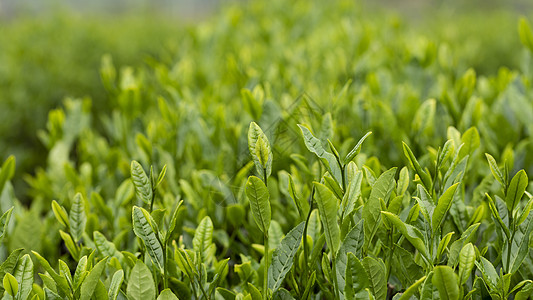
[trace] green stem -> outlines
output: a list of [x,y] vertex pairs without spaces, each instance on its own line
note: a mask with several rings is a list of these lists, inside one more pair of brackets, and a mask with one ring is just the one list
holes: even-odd
[[269,246],[268,233],[264,233],[264,247],[265,245],[264,254],[264,259],[265,263],[264,268],[263,289],[263,300],[269,299],[268,298],[268,277],[269,257]]
[[[309,201],[310,205],[309,206],[309,211],[305,222],[303,236],[303,248],[305,261],[304,266],[304,270],[302,278],[304,282],[303,286],[307,286],[307,282],[309,274],[308,273],[309,266],[308,264],[309,254],[309,250],[307,242],[307,234],[309,221],[311,214],[313,201],[312,201],[314,194],[314,188],[313,186]],[[317,241],[312,241],[315,242]]]
[[339,292],[339,287],[337,279],[336,268],[336,261],[335,252],[334,254],[332,250],[332,273],[333,281],[334,285],[335,299],[340,299]]
[[167,265],[167,255],[166,251],[167,249],[165,244],[163,247],[163,273],[163,287],[165,290],[168,286],[168,282]]

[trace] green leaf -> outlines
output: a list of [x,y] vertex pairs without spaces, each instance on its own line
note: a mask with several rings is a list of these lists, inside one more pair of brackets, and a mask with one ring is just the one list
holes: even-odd
[[424,257],[428,258],[427,250],[425,245],[423,241],[423,236],[421,232],[415,227],[409,224],[404,223],[399,217],[391,213],[382,211],[381,213],[397,228],[400,232]]
[[178,218],[178,213],[181,206],[183,204],[183,200],[180,200],[177,205],[172,215],[168,230],[165,237],[165,243],[164,241],[165,245],[171,237],[176,227],[177,222]]
[[29,255],[27,254],[22,257],[17,266],[14,275],[18,283],[19,299],[26,300],[29,296],[32,290],[34,280],[33,263]]
[[455,232],[449,232],[443,237],[439,243],[437,250],[437,261],[441,259],[440,258],[445,251],[454,233]]
[[15,296],[18,292],[18,283],[14,276],[9,273],[6,273],[3,279],[3,286],[5,290],[10,296],[15,297]]
[[[8,257],[4,260],[0,266],[0,278],[4,277],[6,273],[13,273],[19,259],[20,255],[24,249],[22,247],[11,252]],[[2,286],[0,286],[0,294],[3,294],[4,290]]]
[[[257,173],[262,177],[265,182],[271,173],[273,157],[271,148],[267,137],[260,128],[255,122],[251,122],[248,133],[248,144],[249,150],[255,165]],[[266,171],[266,179],[264,174]]]
[[349,231],[342,243],[342,244],[337,252],[336,259],[336,272],[337,280],[339,291],[342,295],[345,291],[345,285],[346,277],[345,279],[346,270],[348,262],[347,254],[351,252],[355,255],[361,256],[362,252],[362,248],[364,243],[364,220],[361,220]]
[[497,181],[505,188],[506,186],[505,179],[495,160],[490,154],[486,153],[485,153],[491,172]]
[[514,212],[515,207],[517,206],[525,191],[528,184],[528,176],[524,170],[520,170],[512,179],[509,185],[505,199],[506,204],[509,212]]
[[521,43],[529,49],[529,51],[533,52],[533,33],[529,24],[526,18],[525,17],[521,17],[519,21],[518,30]]
[[456,191],[459,184],[458,182],[447,189],[439,199],[434,211],[432,219],[432,228],[433,232],[437,232],[446,215],[450,208]]
[[[342,290],[346,299],[354,299],[356,294],[362,290],[370,287],[370,280],[361,261],[350,251],[347,255],[347,262],[346,266],[345,271],[346,284],[344,285]],[[338,289],[341,289],[340,285]]]
[[107,240],[105,236],[99,232],[94,230],[93,235],[93,239],[97,249],[104,256],[112,257],[116,257],[117,259],[121,260],[123,259],[123,255],[116,248],[115,244]]
[[358,153],[359,154],[360,151],[363,143],[372,133],[371,131],[367,133],[366,133],[358,142],[355,146],[346,156],[344,160],[344,162],[345,164],[349,162],[356,157]]
[[127,296],[129,300],[151,300],[155,299],[156,294],[154,282],[152,275],[149,269],[141,260],[137,260],[137,261],[130,274],[127,287]]
[[213,230],[213,224],[209,216],[207,216],[202,219],[200,223],[196,229],[193,240],[193,248],[199,255],[200,261],[204,262],[208,262],[212,260],[212,256],[211,252],[214,252],[214,245],[212,244]]
[[85,228],[87,220],[85,210],[85,205],[84,200],[81,193],[77,193],[74,197],[69,216],[70,231],[73,238],[75,242],[79,242],[83,235]]
[[137,161],[133,160],[131,163],[131,178],[138,198],[142,200],[145,204],[150,205],[152,201],[153,196],[153,192],[150,180],[145,172],[143,168]]
[[387,289],[386,268],[382,260],[378,258],[378,259],[368,256],[363,259],[362,262],[368,276],[370,283],[370,287],[373,294],[376,299],[385,299],[387,294]]
[[255,286],[248,282],[247,285],[248,290],[250,294],[249,295],[251,296],[251,300],[259,300],[263,299],[262,295],[258,288],[255,287]]
[[372,188],[369,198],[365,204],[362,211],[362,216],[364,220],[365,242],[367,246],[370,244],[376,231],[380,224],[381,219],[380,211],[381,213],[381,200],[387,201],[395,186],[395,182],[394,178],[397,168],[395,167],[388,170],[379,176]]
[[11,218],[12,210],[13,212],[14,207],[11,207],[10,209],[3,213],[3,214],[0,218],[0,242],[5,235],[7,231],[7,227]]
[[319,157],[328,171],[334,178],[338,183],[342,182],[342,177],[340,167],[334,155],[326,151],[323,147],[320,140],[313,135],[308,128],[302,125],[298,124],[303,136],[304,142],[308,150],[313,153],[318,157]]
[[163,180],[166,174],[167,169],[167,165],[164,165],[160,173],[159,174],[158,178],[154,187],[154,189],[158,187]]
[[530,298],[530,296],[533,292],[533,283],[530,281],[523,286],[521,290],[517,292],[514,299],[517,300],[526,300]]
[[448,254],[448,265],[455,269],[459,261],[459,256],[460,252],[464,246],[472,240],[475,236],[475,234],[481,223],[476,223],[467,228],[462,234],[460,238],[452,243],[450,250]]
[[479,256],[479,261],[476,261],[475,264],[478,269],[481,273],[483,278],[483,280],[490,290],[495,290],[499,287],[497,287],[499,276],[491,262],[489,261],[485,258],[481,256],[480,258]]
[[461,140],[464,146],[459,149],[458,158],[461,159],[467,156],[471,156],[476,149],[480,146],[480,138],[478,130],[474,127],[472,127],[463,133]]
[[339,226],[337,222],[337,200],[331,191],[324,185],[317,182],[313,182],[316,190],[315,196],[315,200],[317,204],[321,221],[323,226],[328,246],[333,253],[337,252],[340,242],[340,231]]
[[488,200],[489,209],[490,209],[492,217],[495,222],[503,231],[508,239],[510,239],[510,234],[509,229],[504,223],[493,200],[489,195],[485,193],[485,195]]
[[433,273],[432,283],[436,286],[439,291],[440,296],[442,300],[458,300],[460,290],[457,281],[457,276],[451,267],[447,266],[438,266],[434,268]]
[[434,119],[436,110],[436,105],[437,103],[435,99],[428,99],[422,103],[416,112],[413,118],[412,127],[412,131],[417,134],[421,134],[427,128],[432,128],[434,123]]
[[163,290],[159,296],[158,296],[157,300],[178,300],[178,299],[174,293],[169,289],[168,288],[164,290]]
[[88,274],[87,269],[88,261],[87,256],[83,256],[78,262],[73,278],[73,286],[75,291],[76,291]]
[[117,270],[114,274],[111,280],[108,293],[109,300],[116,300],[118,296],[120,289],[124,279],[124,271],[122,270]]
[[460,285],[464,285],[470,276],[476,260],[476,254],[475,249],[472,243],[467,243],[461,250],[459,256],[459,273],[458,273]]
[[6,159],[2,165],[0,172],[0,194],[1,194],[5,185],[5,184],[8,180],[12,179],[15,173],[15,166],[16,162],[15,161],[15,157],[12,155]]
[[343,218],[354,210],[356,206],[356,203],[361,194],[361,185],[363,177],[362,171],[357,171],[349,183],[348,188],[343,197],[341,202],[342,214]]
[[32,251],[32,252],[39,262],[43,268],[52,278],[63,293],[66,294],[70,293],[70,289],[66,278],[58,274],[50,265],[46,259],[42,257],[38,252]]
[[[506,251],[511,251],[510,260],[511,261],[507,262],[509,267],[511,268],[507,271],[512,274],[517,272],[524,259],[529,252],[529,245],[530,235],[533,230],[533,214],[530,214],[527,218],[525,222],[520,225],[515,232],[513,241],[512,242],[512,248]],[[504,247],[503,256],[504,263],[506,263],[506,252]]]
[[420,210],[422,213],[428,224],[432,223],[433,216],[435,208],[435,205],[432,198],[426,190],[422,185],[418,184],[417,186],[419,195],[420,195],[420,198],[415,198],[418,204],[419,204]]
[[150,214],[144,209],[140,207],[134,206],[132,211],[133,227],[135,235],[141,239],[144,243],[146,247],[147,251],[154,262],[162,271],[163,268],[163,253],[162,246],[156,235],[157,234],[152,226],[150,218]]
[[287,173],[288,175],[288,190],[291,197],[297,207],[299,213],[302,218],[306,217],[309,212],[309,204],[307,200],[301,197],[299,197],[296,193],[296,188],[293,179],[291,175]]
[[423,276],[409,287],[409,288],[406,289],[398,300],[408,300],[417,293],[420,286],[426,279],[426,276]]
[[428,300],[431,299],[437,300],[441,300],[439,296],[439,292],[436,286],[432,283],[432,279],[434,274],[432,270],[427,276],[422,287],[421,295],[420,299]]
[[440,170],[442,166],[451,156],[454,152],[455,148],[455,145],[453,140],[447,140],[447,141],[444,145],[437,158],[438,168]]
[[425,172],[420,165],[418,161],[411,150],[407,144],[403,143],[403,147],[404,155],[407,157],[410,167],[415,170],[415,171],[421,179],[422,183],[426,189],[431,189],[432,185],[432,181],[430,175]]
[[293,300],[294,298],[291,294],[290,292],[283,288],[279,288],[274,295],[273,293],[272,300]]
[[259,228],[264,234],[268,234],[268,230],[270,226],[271,218],[271,208],[269,199],[270,197],[269,192],[266,186],[261,179],[255,176],[250,176],[246,184],[246,194],[250,202],[250,206],[252,211],[252,214],[256,223]]
[[91,298],[94,293],[101,276],[105,268],[107,260],[107,257],[97,263],[89,273],[81,285],[80,300],[87,300],[91,299]]
[[56,218],[64,227],[69,228],[69,222],[68,215],[64,207],[63,207],[56,202],[58,201],[53,200],[52,203],[52,209],[54,214]]
[[286,275],[292,267],[294,261],[294,257],[300,245],[305,224],[305,222],[302,222],[290,231],[282,240],[279,246],[275,250],[272,256],[272,262],[268,270],[268,288],[272,290],[273,293],[277,291],[281,286]]

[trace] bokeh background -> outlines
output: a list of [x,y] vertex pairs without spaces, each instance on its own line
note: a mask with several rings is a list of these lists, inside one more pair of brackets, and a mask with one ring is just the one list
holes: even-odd
[[[93,100],[92,108],[95,112],[108,110],[108,95],[101,81],[99,71],[103,55],[109,54],[116,66],[129,66],[136,67],[147,65],[152,61],[163,61],[169,64],[175,63],[177,50],[180,46],[180,39],[192,26],[215,18],[233,5],[246,5],[246,1],[198,0],[178,0],[62,1],[0,0],[0,159],[12,154],[17,157],[17,173],[14,183],[18,196],[24,198],[27,187],[23,174],[34,174],[36,169],[45,165],[46,150],[38,132],[45,129],[49,111],[60,106],[66,97],[82,98],[89,97]],[[414,32],[444,42],[449,41],[462,53],[463,65],[471,66],[479,75],[493,75],[502,67],[520,69],[520,57],[509,54],[521,47],[516,29],[518,16],[532,17],[533,1],[523,0],[505,1],[501,0],[465,1],[382,0],[378,1],[363,0],[359,2],[361,18],[376,18],[375,22],[391,22]],[[292,5],[287,0],[287,10]]]

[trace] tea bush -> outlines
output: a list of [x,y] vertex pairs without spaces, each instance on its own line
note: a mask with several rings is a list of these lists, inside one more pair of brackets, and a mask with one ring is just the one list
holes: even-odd
[[88,98],[65,100],[62,107],[50,110],[46,127],[37,134],[47,150],[45,166],[26,178],[32,205],[24,206],[15,196],[12,182],[16,165],[14,156],[6,159],[0,171],[1,243],[3,291],[5,299],[478,299],[528,299],[533,291],[533,256],[530,235],[533,230],[533,193],[527,174],[533,174],[531,59],[533,34],[526,18],[519,19],[516,37],[524,45],[513,50],[520,61],[520,69],[501,68],[493,72],[479,73],[467,63],[473,54],[465,47],[412,32],[397,19],[383,23],[367,16],[352,1],[318,2],[295,2],[290,11],[284,1],[256,2],[232,6],[217,18],[182,31],[169,59],[149,59],[145,66],[117,68],[114,56],[103,56],[99,72],[109,102],[104,105]]

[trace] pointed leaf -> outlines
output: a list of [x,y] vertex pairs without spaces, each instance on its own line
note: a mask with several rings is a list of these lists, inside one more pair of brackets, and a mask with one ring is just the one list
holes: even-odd
[[337,200],[331,191],[324,185],[314,181],[315,190],[316,188],[315,199],[318,207],[320,218],[322,222],[322,226],[324,230],[328,246],[334,253],[338,250],[340,242],[340,231],[339,226],[337,222]]
[[95,292],[97,285],[104,270],[107,262],[107,257],[97,263],[89,273],[83,282],[81,286],[80,300],[88,300],[92,297]]
[[363,259],[363,262],[362,262],[368,276],[370,283],[370,287],[373,294],[376,299],[385,299],[387,294],[387,288],[386,269],[384,264],[382,260],[368,256]]
[[447,266],[438,266],[434,268],[432,281],[433,285],[435,285],[439,291],[440,296],[442,300],[458,300],[460,290],[457,281],[457,277],[455,273],[451,267]]
[[150,205],[152,201],[153,196],[153,192],[150,180],[145,172],[143,168],[136,160],[131,162],[131,178],[138,198],[144,202],[145,204]]
[[269,192],[266,186],[261,179],[255,176],[250,176],[246,184],[246,193],[250,202],[250,206],[252,211],[252,214],[257,225],[261,231],[266,235],[270,226],[271,218],[271,208],[269,199],[270,197]]
[[156,292],[153,278],[149,268],[140,260],[137,261],[135,265],[130,274],[127,287],[127,296],[129,300],[151,300],[155,299]]
[[301,243],[305,222],[302,222],[290,231],[282,240],[279,246],[275,250],[272,256],[272,262],[268,270],[268,286],[274,294],[281,285],[286,275],[292,267],[295,255]]
[[162,271],[163,268],[163,252],[162,247],[158,239],[150,221],[150,216],[148,212],[142,208],[134,206],[132,211],[133,227],[135,235],[141,239],[144,243],[146,247],[147,251],[154,262]]
[[370,131],[361,138],[355,146],[346,156],[344,160],[344,163],[348,163],[349,162],[360,152],[362,144],[366,139],[368,136],[372,134],[372,132]]
[[432,223],[432,228],[433,232],[437,232],[437,231],[444,219],[452,204],[453,199],[459,183],[456,183],[447,189],[439,199],[436,207],[433,214]]
[[520,170],[512,179],[507,190],[505,201],[509,212],[513,212],[515,208],[518,204],[524,193],[528,184],[528,176],[524,170]]
[[23,300],[27,300],[32,290],[34,279],[33,267],[33,263],[29,255],[27,254],[22,257],[17,266],[14,275],[18,283],[19,298]]
[[81,193],[77,193],[74,197],[69,216],[70,231],[73,238],[75,242],[79,242],[85,230],[86,222],[87,220],[85,212],[85,207],[84,200]]
[[338,183],[342,182],[342,177],[340,168],[338,164],[337,160],[334,155],[326,151],[323,147],[320,140],[313,135],[308,128],[302,125],[298,124],[303,136],[304,142],[308,150],[313,153],[320,158],[326,168]]
[[269,175],[270,177],[273,158],[272,151],[268,139],[259,126],[255,122],[251,122],[248,133],[248,144],[249,150],[255,165],[258,174],[263,177],[266,170],[266,178],[262,178],[265,182]]
[[209,257],[209,249],[212,245],[213,229],[213,224],[209,216],[205,216],[202,220],[196,229],[193,240],[193,248],[199,255],[200,261],[205,262],[210,261],[212,257]]
[[363,208],[362,215],[364,220],[365,236],[365,242],[368,246],[380,224],[381,200],[386,201],[395,187],[395,183],[394,178],[397,168],[394,167],[381,174],[373,186],[369,198]]
[[388,212],[382,212],[383,215],[388,218],[388,219],[417,250],[424,256],[428,259],[427,251],[426,247],[423,241],[423,236],[421,232],[415,227],[409,224],[404,223],[399,217],[395,215]]
[[124,279],[124,274],[123,270],[119,270],[114,273],[114,274],[111,280],[110,287],[109,285],[108,298],[110,300],[116,300],[118,296],[122,283]]

